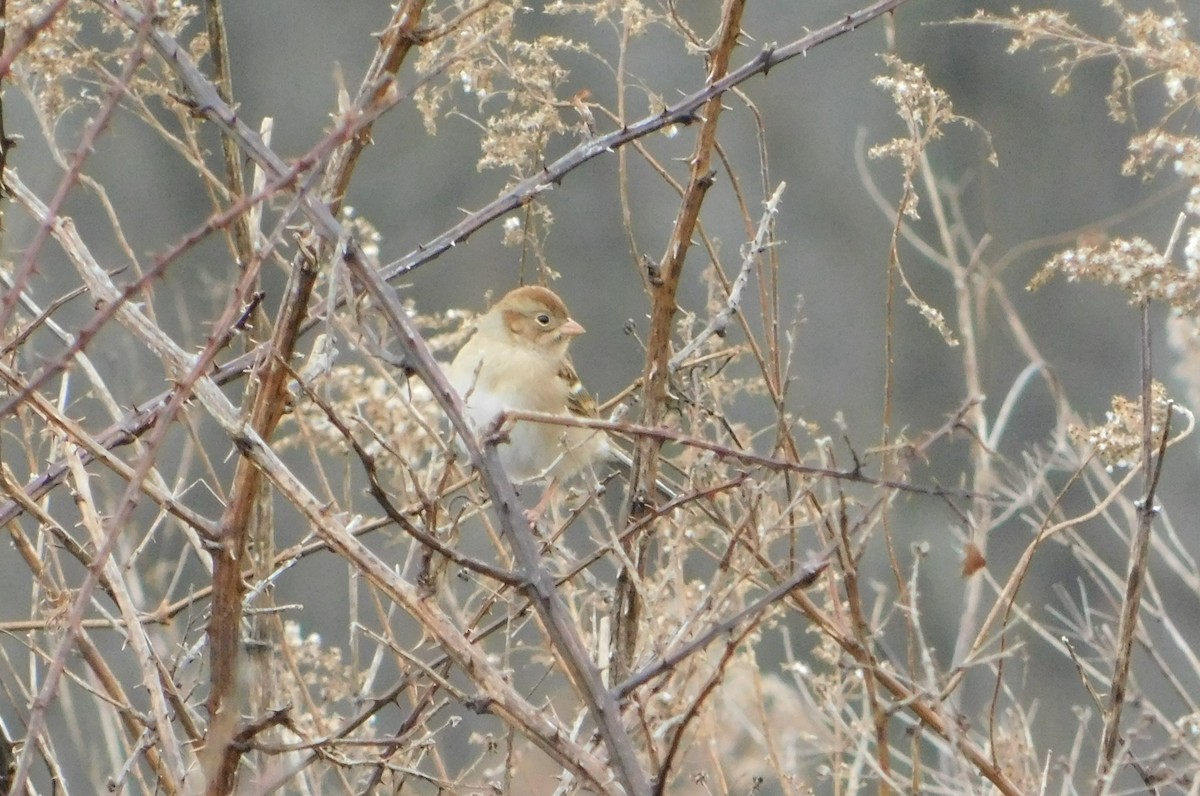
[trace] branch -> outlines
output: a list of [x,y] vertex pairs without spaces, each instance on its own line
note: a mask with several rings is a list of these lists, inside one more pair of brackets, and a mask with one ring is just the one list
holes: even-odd
[[[8,43],[0,57],[0,78],[7,77],[16,58],[35,41],[42,31],[52,25],[58,15],[67,5],[70,0],[56,0],[53,5],[46,9],[42,16],[29,25],[16,31],[12,41]],[[7,141],[4,146],[8,146]]]
[[1120,618],[1113,671],[1104,718],[1096,790],[1097,795],[1107,791],[1109,777],[1120,737],[1120,720],[1127,691],[1133,644],[1136,636],[1147,567],[1153,522],[1159,511],[1155,501],[1166,450],[1169,443],[1172,406],[1168,403],[1161,440],[1155,454],[1150,453],[1153,435],[1152,404],[1149,394],[1149,302],[1144,302],[1142,308],[1143,365],[1145,382],[1142,406],[1143,412],[1143,454],[1145,485],[1143,495],[1136,503],[1138,523],[1131,548],[1125,595]]
[[768,46],[745,64],[658,112],[613,132],[582,142],[560,158],[545,166],[540,172],[517,183],[487,205],[471,214],[453,227],[401,258],[382,268],[386,280],[406,274],[446,252],[489,223],[528,203],[560,183],[567,174],[593,159],[612,152],[650,134],[675,125],[687,125],[697,121],[701,109],[709,102],[760,73],[765,75],[776,65],[806,54],[814,48],[856,29],[904,4],[908,0],[880,0],[782,47]]
[[[788,471],[800,474],[883,487],[902,492],[940,497],[958,497],[962,498],[991,497],[966,490],[936,486],[925,487],[898,480],[867,476],[858,465],[853,469],[840,469],[802,464],[794,461],[730,447],[699,437],[692,436],[668,427],[653,427],[594,418],[515,410],[509,410],[504,413],[505,420],[536,422],[556,425],[597,429],[637,438],[649,438],[659,442],[670,442],[713,453],[717,456],[774,471]],[[923,450],[929,442],[942,436],[935,431],[928,440],[922,440],[918,450]]]
[[[13,277],[14,288],[8,291],[0,300],[0,329],[7,328],[19,296],[26,288],[30,279],[37,268],[42,248],[49,239],[61,209],[81,175],[85,162],[95,150],[97,140],[106,129],[121,99],[125,95],[134,76],[147,57],[146,43],[152,23],[147,19],[135,27],[137,37],[120,76],[109,89],[95,117],[84,130],[80,143],[75,149],[66,173],[61,177],[49,205],[49,217],[40,224],[32,240],[25,249],[23,258]],[[62,3],[52,9],[44,17],[47,25]]]
[[[713,179],[710,163],[716,140],[717,123],[723,108],[721,94],[713,94],[700,105],[702,122],[689,163],[689,179],[681,200],[664,255],[648,278],[651,297],[650,325],[642,376],[643,392],[641,419],[645,425],[658,426],[662,420],[670,373],[668,362],[682,268],[699,218],[699,211]],[[626,563],[619,571],[613,600],[612,627],[613,669],[616,677],[623,678],[629,673],[636,656],[640,626],[641,599],[636,585],[645,571],[645,537],[629,542],[623,552]],[[621,523],[635,522],[649,512],[649,504],[641,497],[642,486],[657,483],[660,443],[651,437],[638,437],[633,453],[627,501]],[[746,0],[724,0],[720,25],[708,54],[710,86],[728,77],[729,62],[741,31],[741,19]]]
[[459,436],[492,499],[492,505],[502,532],[508,540],[525,581],[524,589],[542,619],[546,633],[556,651],[560,655],[610,754],[610,764],[630,796],[648,796],[652,789],[621,719],[618,703],[605,687],[598,668],[579,636],[570,612],[558,592],[553,578],[542,564],[537,542],[528,523],[524,519],[514,486],[504,470],[495,443],[481,446],[473,428],[465,417],[461,399],[450,385],[395,293],[370,266],[354,244],[350,243],[344,253],[350,272],[375,303],[394,332],[411,368],[429,387]]
[[[1114,667],[1106,709],[1097,771],[1096,794],[1106,792],[1120,734],[1120,719],[1126,695],[1134,638],[1137,631],[1143,585],[1145,580],[1153,521],[1160,511],[1155,504],[1157,489],[1170,436],[1172,405],[1167,403],[1161,439],[1156,452],[1154,445],[1154,420],[1152,338],[1150,319],[1150,300],[1144,299],[1140,307],[1142,444],[1143,495],[1136,505],[1138,522],[1131,549],[1125,596],[1120,618]],[[1168,258],[1174,249],[1185,222],[1185,215],[1180,213],[1165,251]]]
[[628,678],[612,690],[614,695],[622,699],[640,686],[657,676],[670,670],[687,658],[704,648],[719,636],[731,633],[742,623],[758,617],[765,611],[797,589],[802,589],[812,585],[828,566],[828,550],[796,572],[782,583],[769,591],[752,604],[730,617],[712,625],[703,633],[687,643],[668,653]]
[[704,328],[685,346],[670,358],[668,365],[671,372],[677,371],[681,365],[697,352],[707,339],[714,335],[724,336],[730,320],[740,307],[742,294],[749,280],[749,276],[758,258],[767,248],[767,238],[778,210],[778,206],[782,193],[786,187],[786,182],[780,182],[779,186],[767,201],[754,238],[747,246],[739,272],[730,287],[725,303]]
[[[606,135],[583,142],[535,176],[519,182],[495,200],[381,271],[388,281],[433,260],[486,225],[561,182],[568,173],[591,160],[669,126],[693,122],[696,110],[705,102],[760,73],[765,74],[774,66],[801,55],[903,5],[908,0],[882,0],[779,48],[767,48],[742,67],[654,115]],[[179,72],[189,87],[209,85],[195,101],[196,110],[224,127],[227,119],[237,120],[232,110],[220,100],[215,89],[170,35],[154,30],[150,39],[172,68]],[[171,393],[164,392],[150,399],[95,437],[111,449],[145,433],[152,426]],[[229,131],[249,158],[277,177],[272,190],[289,187],[291,181],[279,178],[277,170],[284,162],[266,147],[258,134],[239,122]],[[213,382],[221,386],[241,378],[261,352],[256,348],[219,367],[212,375]],[[60,459],[26,485],[25,491],[36,500],[61,482],[67,467]],[[95,0],[134,28],[141,18],[140,12],[117,0]],[[360,129],[400,100],[387,93],[352,130]],[[0,524],[21,515],[21,507],[12,500],[0,505]],[[301,328],[304,333],[320,321],[310,320]],[[311,315],[318,316],[329,308],[317,307]],[[216,105],[206,104],[202,99],[216,99]]]

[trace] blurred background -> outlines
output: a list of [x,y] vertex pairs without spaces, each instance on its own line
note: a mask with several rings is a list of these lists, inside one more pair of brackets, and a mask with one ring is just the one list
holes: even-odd
[[[877,20],[741,86],[763,118],[769,162],[763,193],[756,126],[744,102],[730,96],[718,135],[754,214],[778,183],[787,182],[776,227],[782,294],[796,328],[791,409],[833,437],[843,465],[880,443],[883,411],[885,307],[891,219],[871,195],[876,188],[890,208],[900,199],[900,168],[894,160],[867,160],[866,149],[906,133],[890,98],[871,81],[886,70],[881,54],[890,50],[926,70],[929,78],[978,129],[958,124],[928,150],[935,172],[958,193],[965,224],[986,262],[1007,262],[1001,278],[1065,396],[1088,421],[1100,422],[1113,394],[1135,395],[1139,388],[1138,313],[1118,290],[1057,279],[1032,294],[1023,287],[1054,252],[1088,236],[1138,235],[1165,247],[1186,189],[1169,174],[1151,181],[1121,174],[1127,145],[1142,120],[1117,123],[1107,113],[1113,63],[1093,62],[1074,69],[1068,94],[1054,96],[1053,55],[1005,52],[1011,37],[988,26],[954,24],[978,11],[1011,14],[1010,3],[911,0],[889,20]],[[638,255],[661,258],[677,211],[677,197],[631,153],[630,192],[635,253],[623,228],[615,154],[579,167],[542,200],[555,219],[543,238],[543,256],[562,277],[554,285],[589,332],[573,345],[575,362],[585,383],[603,400],[640,375],[649,302],[638,274]],[[258,0],[226,5],[238,113],[254,129],[263,117],[274,118],[273,149],[285,158],[302,155],[329,129],[340,86],[355,90],[389,14],[388,3]],[[432,135],[411,102],[381,118],[347,195],[347,204],[380,231],[380,262],[398,260],[495,197],[510,179],[503,170],[478,170],[480,104],[463,93],[461,114],[443,118]],[[212,212],[188,165],[138,120],[118,113],[85,170],[105,186],[125,221],[129,248],[140,257],[162,251]],[[961,351],[947,346],[914,310],[896,301],[892,431],[917,434],[943,424],[966,400]],[[503,245],[501,224],[492,225],[394,285],[422,311],[483,310],[489,298],[535,276],[528,252]],[[923,621],[942,666],[949,666],[962,597],[960,520],[934,499],[904,498],[895,520],[900,546],[930,545],[920,587],[931,596]],[[1026,704],[1037,703],[1043,758],[1063,753],[1080,720],[1071,707],[1088,701],[1070,660],[1034,637],[1019,654],[1027,667]],[[628,117],[634,121],[704,84],[703,66],[674,35],[653,27],[631,45],[626,69],[644,82],[628,91]],[[584,14],[551,15],[532,1],[518,23],[527,30],[588,42],[593,53],[566,55],[571,74],[559,97],[587,91],[595,102],[614,108],[616,87],[608,61],[617,50],[619,31]],[[845,0],[759,0],[749,3],[738,64],[770,44],[785,44],[862,6]],[[211,240],[171,272],[190,286],[163,322],[201,346],[204,319],[226,298],[213,292],[230,268],[228,250]],[[9,163],[45,198],[60,177],[22,96],[10,86],[4,98],[8,131],[24,138]],[[992,416],[1027,363],[990,307],[981,325],[986,411]],[[89,351],[99,362],[124,373],[118,398],[132,406],[164,388],[158,365],[124,338],[100,336]],[[1189,519],[1197,513],[1195,444],[1171,451],[1160,499],[1195,555],[1200,547]],[[729,273],[735,272],[746,237],[726,171],[720,169],[702,217]],[[1055,586],[1077,592],[1081,570],[1064,547],[1043,550],[1019,599],[1035,615],[1057,604]],[[1052,439],[1055,407],[1042,382],[1034,380],[1011,421],[1002,452],[1010,456]],[[954,291],[948,276],[905,244],[900,255],[916,292],[954,322]],[[82,195],[65,206],[98,257],[117,266],[125,259],[98,203]],[[989,567],[1003,579],[1029,540],[1031,528],[1014,518],[989,540]],[[960,438],[922,466],[917,477],[957,487],[970,449]],[[644,144],[683,181],[695,131],[684,129],[672,138],[658,133]],[[687,262],[680,309],[707,319],[704,252],[696,247]],[[35,288],[47,302],[75,284],[69,263],[51,246],[39,267]],[[1095,0],[1053,3],[1089,32],[1115,33],[1116,13]],[[1156,373],[1177,400],[1186,400],[1186,385],[1171,382],[1175,355],[1164,343],[1166,313],[1155,313]],[[1166,578],[1191,638],[1200,638],[1200,614],[1187,584]],[[717,20],[717,3],[680,2],[679,10],[703,37]],[[8,214],[9,257],[19,257],[35,226],[22,213]],[[1161,116],[1162,92],[1148,84],[1137,96],[1149,123]],[[313,624],[332,627],[345,610],[334,601],[310,606]],[[311,584],[283,578],[278,601],[304,601]],[[922,217],[914,226],[936,244],[925,187],[920,185]],[[961,707],[970,716],[991,694],[982,680]],[[277,301],[284,275],[276,269],[266,279],[269,307]],[[549,143],[547,161],[578,143],[568,134]],[[1125,551],[1098,541],[1114,568],[1123,572]],[[57,133],[65,143],[76,140],[70,115]],[[418,81],[410,66],[400,75],[402,89]],[[612,121],[597,114],[598,132],[613,130]],[[744,418],[756,428],[768,418]]]

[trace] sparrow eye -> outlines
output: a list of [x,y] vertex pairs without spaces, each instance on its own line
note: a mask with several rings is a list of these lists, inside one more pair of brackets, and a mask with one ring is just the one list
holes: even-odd
[[539,313],[535,318],[536,321],[540,326],[545,327],[549,325],[551,320],[550,316],[546,313]]

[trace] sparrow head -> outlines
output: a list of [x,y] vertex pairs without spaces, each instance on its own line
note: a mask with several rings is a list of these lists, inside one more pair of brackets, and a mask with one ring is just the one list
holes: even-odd
[[571,317],[562,299],[549,289],[541,286],[531,285],[517,288],[505,295],[480,321],[481,328],[485,323],[501,329],[515,342],[563,355],[572,338],[584,332],[584,328]]

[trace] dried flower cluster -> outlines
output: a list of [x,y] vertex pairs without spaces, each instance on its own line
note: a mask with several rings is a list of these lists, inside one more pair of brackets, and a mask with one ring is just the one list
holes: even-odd
[[1098,246],[1086,246],[1057,253],[1028,284],[1031,290],[1038,289],[1056,274],[1062,274],[1070,281],[1089,280],[1118,287],[1127,294],[1131,303],[1163,301],[1181,313],[1194,316],[1200,308],[1200,272],[1179,270],[1170,264],[1165,256],[1146,240],[1139,238],[1112,240]]
[[[892,55],[884,55],[890,73],[876,77],[874,83],[891,94],[899,115],[907,127],[908,135],[871,148],[868,154],[873,158],[895,157],[902,164],[903,192],[898,204],[899,214],[912,220],[920,219],[918,211],[919,196],[915,183],[927,147],[943,136],[947,125],[954,123],[963,124],[970,128],[981,129],[971,120],[956,114],[946,92],[933,86],[922,67],[907,63]],[[896,240],[899,230],[898,226],[893,229],[893,264],[907,292],[907,304],[915,308],[932,328],[936,330],[948,346],[957,346],[958,341],[942,312],[917,294],[900,264]],[[995,165],[994,151],[990,160]]]
[[[1069,430],[1071,438],[1077,445],[1090,449],[1110,469],[1127,469],[1141,460],[1144,435],[1143,415],[1140,398],[1114,396],[1104,423],[1093,427],[1072,426]],[[1170,405],[1165,386],[1156,380],[1151,387],[1151,411],[1150,430],[1152,446],[1157,449],[1161,442]]]
[[946,92],[933,86],[929,81],[923,68],[903,61],[890,54],[883,57],[891,72],[874,78],[875,85],[890,93],[899,115],[907,127],[908,135],[871,148],[869,155],[874,158],[894,157],[900,160],[904,177],[904,194],[901,205],[903,214],[913,219],[920,218],[917,210],[918,198],[914,183],[921,157],[929,144],[943,136],[945,126],[953,121],[965,121],[954,113],[952,105]]
[[[542,35],[528,41],[520,37],[516,31],[518,15],[523,11],[521,2],[493,2],[473,11],[452,35],[443,36],[422,50],[417,66],[422,72],[444,74],[444,78],[424,83],[414,97],[431,134],[450,110],[470,115],[469,105],[475,105],[476,122],[482,126],[480,169],[503,169],[520,178],[540,166],[552,138],[566,134],[572,128],[564,115],[573,116],[569,92],[565,91],[570,73],[563,63],[565,55],[589,53],[589,45],[559,36]],[[463,1],[457,10],[465,12],[471,5]],[[449,20],[447,11],[439,18]]]
[[1152,245],[1141,239],[1117,240],[1102,249],[1087,248],[1059,254],[1034,281],[1042,285],[1050,271],[1060,270],[1070,278],[1086,277],[1122,287],[1134,302],[1150,299],[1164,300],[1186,315],[1196,315],[1194,276],[1200,269],[1200,136],[1186,126],[1191,118],[1188,111],[1200,96],[1200,47],[1188,35],[1188,20],[1179,6],[1170,2],[1166,13],[1153,9],[1131,12],[1115,1],[1112,5],[1121,15],[1119,37],[1101,38],[1088,34],[1061,11],[1041,10],[1003,18],[979,11],[972,20],[1012,32],[1011,52],[1042,46],[1059,57],[1053,66],[1062,74],[1054,90],[1064,94],[1070,87],[1070,76],[1080,64],[1099,59],[1113,60],[1113,86],[1107,100],[1113,120],[1127,122],[1134,113],[1134,88],[1152,79],[1163,86],[1165,109],[1161,120],[1131,138],[1123,172],[1130,175],[1140,174],[1148,179],[1166,169],[1189,184],[1189,194],[1183,210],[1193,219],[1184,230],[1186,273],[1176,272],[1166,264],[1171,254],[1157,255]]

